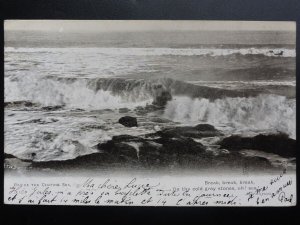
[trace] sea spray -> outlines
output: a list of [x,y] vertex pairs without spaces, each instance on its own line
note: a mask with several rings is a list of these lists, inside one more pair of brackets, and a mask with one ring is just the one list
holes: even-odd
[[5,102],[14,101],[22,101],[24,100],[39,103],[45,106],[58,105],[64,105],[68,108],[95,109],[106,109],[125,108],[123,107],[132,108],[139,106],[144,106],[148,103],[151,103],[152,99],[147,94],[135,93],[129,93],[125,92],[122,94],[114,94],[109,90],[94,90],[88,86],[88,80],[78,79],[73,82],[65,82],[52,79],[39,78],[32,76],[33,77],[26,76],[28,77],[21,78],[17,81],[10,81],[9,77],[5,81],[6,85],[5,94]]
[[240,97],[232,98],[228,97],[214,100],[210,100],[205,98],[197,98],[193,99],[185,96],[178,96],[168,103],[163,116],[178,122],[189,123],[208,123],[217,126],[227,125],[240,130],[271,130],[283,132],[288,134],[293,138],[295,138],[296,126],[296,103],[295,99],[288,99],[284,96],[270,95],[264,95],[266,94],[247,98]]

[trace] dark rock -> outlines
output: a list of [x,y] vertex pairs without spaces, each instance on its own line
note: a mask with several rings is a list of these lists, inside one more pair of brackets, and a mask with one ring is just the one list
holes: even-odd
[[257,156],[247,156],[243,155],[238,152],[232,152],[228,154],[223,154],[216,156],[211,160],[212,164],[215,164],[219,166],[219,167],[223,166],[231,168],[243,168],[245,171],[249,169],[251,170],[254,169],[271,168],[273,167],[269,160],[265,158]]
[[172,100],[172,96],[170,92],[171,91],[165,90],[161,87],[158,87],[155,93],[154,99],[152,103],[153,105],[160,106],[164,106],[166,105],[168,101]]
[[57,105],[55,106],[48,106],[42,107],[42,110],[49,111],[54,111],[62,109],[64,106],[65,105]]
[[131,141],[139,142],[144,141],[144,139],[140,137],[136,136],[126,135],[120,135],[116,136],[113,136],[112,141],[117,142],[133,142]]
[[89,155],[77,157],[79,158],[63,161],[41,162],[33,162],[33,167],[49,167],[65,169],[66,168],[77,168],[81,166],[86,168],[106,166],[110,168],[113,166],[129,166],[158,169],[159,168],[174,168],[179,166],[181,168],[193,168],[197,169],[202,168],[242,168],[246,171],[256,169],[265,169],[274,168],[266,158],[255,156],[246,156],[237,151],[234,151],[224,154],[215,155],[208,151],[206,151],[206,147],[199,143],[188,137],[178,136],[174,137],[162,136],[155,139],[150,139],[143,137],[127,135],[119,135],[104,143],[96,145],[100,152]]
[[136,127],[138,126],[137,121],[138,120],[134,117],[126,116],[125,117],[121,117],[118,122],[123,125],[127,127]]
[[126,113],[130,111],[130,109],[126,108],[120,108],[119,111],[119,113]]
[[[173,128],[172,132],[162,132],[159,136],[156,132],[149,136],[141,136],[121,135],[115,136],[110,140],[104,143],[99,143],[97,146],[99,152],[88,156],[81,156],[76,159],[61,163],[68,166],[75,166],[77,161],[82,166],[86,163],[90,166],[101,166],[105,165],[110,166],[130,166],[148,168],[173,168],[179,166],[189,168],[232,168],[236,167],[238,168],[253,169],[257,168],[264,169],[273,168],[268,159],[261,157],[244,155],[238,151],[232,151],[225,153],[214,154],[210,151],[206,151],[206,147],[189,136],[203,137],[201,133],[208,132],[220,134],[213,126],[207,124],[204,124],[193,127],[183,127]],[[55,167],[62,162],[53,162]]]
[[157,139],[151,139],[151,140],[140,137],[138,137],[127,135],[121,135],[119,136],[115,136],[109,141],[105,143],[98,144],[98,149],[106,152],[113,155],[117,161],[123,161],[134,163],[139,163],[145,166],[163,166],[175,163],[180,161],[184,158],[188,156],[192,156],[206,153],[205,152],[205,147],[200,143],[194,141],[193,139],[184,137],[171,138],[165,137],[161,137]]
[[205,147],[200,143],[196,142],[191,138],[179,137],[181,138],[167,138],[163,137],[156,140],[157,143],[162,144],[163,147],[162,150],[164,153],[173,154],[197,154],[202,152],[205,151]]
[[206,124],[202,124],[194,127],[190,126],[181,127],[167,128],[157,132],[157,133],[159,136],[170,137],[176,137],[181,136],[186,137],[197,138],[210,137],[217,136],[221,136],[222,134],[220,131],[216,130],[213,126]]
[[237,150],[247,149],[260,150],[265,152],[277,154],[284,157],[296,157],[296,140],[290,138],[285,134],[280,134],[275,134],[265,135],[261,134],[254,137],[242,137],[236,135],[225,138],[219,142],[221,148],[225,148],[229,150]]
[[278,56],[282,56],[284,52],[285,51],[280,50],[282,51],[274,53],[274,55]]
[[144,141],[143,139],[138,137],[127,135],[121,135],[119,136],[115,136],[111,139],[113,140],[108,141],[105,143],[101,143],[97,145],[97,146],[99,150],[103,150],[108,153],[114,155],[116,160],[119,161],[130,161],[137,160],[138,158],[138,149],[136,149],[134,144],[138,145],[140,141]]
[[159,110],[163,110],[163,107],[155,105],[149,104],[144,107],[140,106],[139,106],[134,109],[134,112],[135,110],[136,114],[141,115],[146,115],[148,113],[154,112]]
[[199,131],[214,131],[214,132],[219,130],[215,129],[215,127],[209,124],[198,124],[200,125],[196,125],[194,128]]
[[32,162],[31,166],[34,168],[46,168],[63,169],[63,170],[72,168],[73,169],[77,169],[80,167],[82,167],[86,169],[88,168],[99,167],[105,165],[110,165],[115,162],[115,159],[110,155],[106,153],[92,153],[92,154],[80,156],[74,159],[51,161],[36,161]]
[[4,159],[16,158],[14,155],[6,153],[4,153]]
[[257,156],[254,156],[250,157],[246,157],[246,160],[247,166],[252,165],[250,166],[263,167],[271,167],[271,164],[269,160],[263,157]]
[[139,160],[142,165],[148,167],[162,166],[163,165],[165,161],[165,157],[164,156],[161,152],[162,145],[155,143],[157,142],[149,141],[145,141],[139,148]]
[[97,145],[98,150],[103,150],[108,153],[114,155],[116,161],[130,161],[132,162],[138,160],[139,154],[138,156],[139,151],[138,147],[145,141],[143,138],[127,135],[118,135],[120,136],[115,136],[111,139],[113,140],[108,141],[105,143],[101,143]]
[[10,102],[5,102],[4,105],[6,107],[32,107],[37,106],[37,104],[27,101],[14,101]]

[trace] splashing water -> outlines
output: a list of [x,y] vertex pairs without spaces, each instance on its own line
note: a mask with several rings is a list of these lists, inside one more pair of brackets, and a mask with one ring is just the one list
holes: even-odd
[[296,104],[295,99],[288,99],[284,96],[270,95],[260,95],[256,97],[242,98],[241,97],[233,98],[228,97],[211,101],[205,98],[198,98],[194,99],[187,97],[177,97],[168,103],[164,115],[167,118],[178,122],[191,123],[199,122],[208,123],[218,126],[226,125],[241,130],[264,130],[271,129],[286,133],[295,139],[296,125]]

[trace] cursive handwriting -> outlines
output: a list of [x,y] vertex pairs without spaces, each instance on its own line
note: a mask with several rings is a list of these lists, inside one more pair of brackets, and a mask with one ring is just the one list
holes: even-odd
[[291,192],[291,188],[294,183],[293,179],[287,179],[285,171],[283,173],[275,177],[261,181],[253,179],[232,179],[209,180],[207,179],[192,183],[168,182],[168,180],[152,179],[143,179],[134,177],[129,179],[103,178],[89,177],[80,181],[75,179],[71,183],[65,180],[59,181],[59,177],[53,182],[47,182],[46,178],[30,183],[14,181],[6,187],[5,198],[6,204],[67,205],[119,205],[130,206],[134,205],[145,206],[214,206],[269,205],[279,204],[286,205],[294,204],[295,198],[295,192]]

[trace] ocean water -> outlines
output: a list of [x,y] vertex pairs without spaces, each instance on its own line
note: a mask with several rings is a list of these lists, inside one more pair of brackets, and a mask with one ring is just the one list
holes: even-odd
[[[79,156],[97,152],[96,145],[121,134],[140,135],[151,133],[166,127],[208,123],[219,129],[227,135],[236,134],[250,135],[281,132],[288,134],[292,139],[296,138],[295,59],[294,33],[272,32],[217,32],[165,33],[161,32],[147,33],[97,33],[87,34],[26,32],[22,35],[12,32],[6,32],[5,40],[5,152],[21,159],[29,159],[35,161],[47,161],[73,159]],[[152,103],[158,85],[172,93],[172,100],[167,103],[164,110],[142,114],[138,113],[138,109]],[[137,117],[139,127],[128,128],[118,123],[118,119],[125,115]],[[157,123],[158,119],[163,119],[165,123]]]

